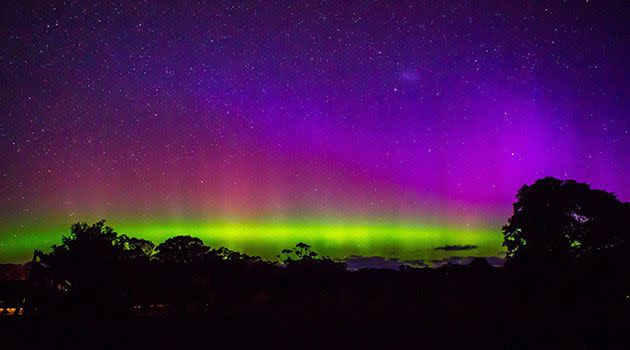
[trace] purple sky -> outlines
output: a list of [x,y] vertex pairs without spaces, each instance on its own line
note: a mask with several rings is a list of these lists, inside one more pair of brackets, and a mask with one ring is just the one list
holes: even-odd
[[269,2],[179,2],[175,7],[159,1],[129,5],[82,1],[61,3],[17,1],[4,6],[0,31],[0,235],[8,233],[13,221],[27,222],[32,219],[115,215],[119,213],[146,218],[169,216],[281,217],[354,216],[382,218],[419,217],[434,220],[499,225],[506,221],[517,188],[544,175],[575,179],[615,193],[623,200],[630,199],[630,118],[628,114],[628,4],[623,2],[453,2]]

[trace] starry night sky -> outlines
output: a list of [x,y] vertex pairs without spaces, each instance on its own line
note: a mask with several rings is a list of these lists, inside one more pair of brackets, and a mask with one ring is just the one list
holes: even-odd
[[160,230],[178,233],[173,227],[202,227],[211,221],[246,222],[326,222],[420,221],[427,227],[463,227],[498,232],[508,216],[518,187],[544,176],[575,179],[615,193],[623,200],[630,200],[630,117],[628,113],[628,2],[496,2],[484,1],[454,2],[360,1],[304,2],[139,2],[135,4],[79,1],[61,3],[17,1],[3,5],[0,27],[0,251],[12,259],[29,255],[22,251],[56,242],[70,222],[105,218],[139,235]]

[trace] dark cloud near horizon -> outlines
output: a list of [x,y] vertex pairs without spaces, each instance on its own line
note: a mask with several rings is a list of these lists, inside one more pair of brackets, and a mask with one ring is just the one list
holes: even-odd
[[435,250],[453,251],[468,250],[476,249],[478,247],[475,245],[448,245],[444,246],[436,247]]

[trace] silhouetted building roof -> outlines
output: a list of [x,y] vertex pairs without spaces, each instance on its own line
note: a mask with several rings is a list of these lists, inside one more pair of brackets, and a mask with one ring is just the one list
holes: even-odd
[[28,280],[30,271],[30,265],[6,264],[0,264],[0,281],[24,281]]

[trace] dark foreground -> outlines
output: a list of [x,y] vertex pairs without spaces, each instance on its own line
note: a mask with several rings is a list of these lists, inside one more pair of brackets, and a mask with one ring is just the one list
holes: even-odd
[[170,289],[171,294],[157,297],[169,303],[156,305],[145,295],[128,308],[113,304],[88,302],[84,300],[64,300],[37,315],[0,319],[3,348],[83,348],[104,349],[127,348],[260,348],[420,348],[498,348],[521,349],[536,348],[581,349],[628,348],[630,304],[626,290],[627,282],[595,271],[577,273],[508,271],[487,266],[471,266],[399,271],[376,270],[352,272],[303,273],[299,271],[281,271],[271,275],[259,274],[242,277],[227,275],[213,278],[214,284],[192,279],[188,288],[180,283]]

